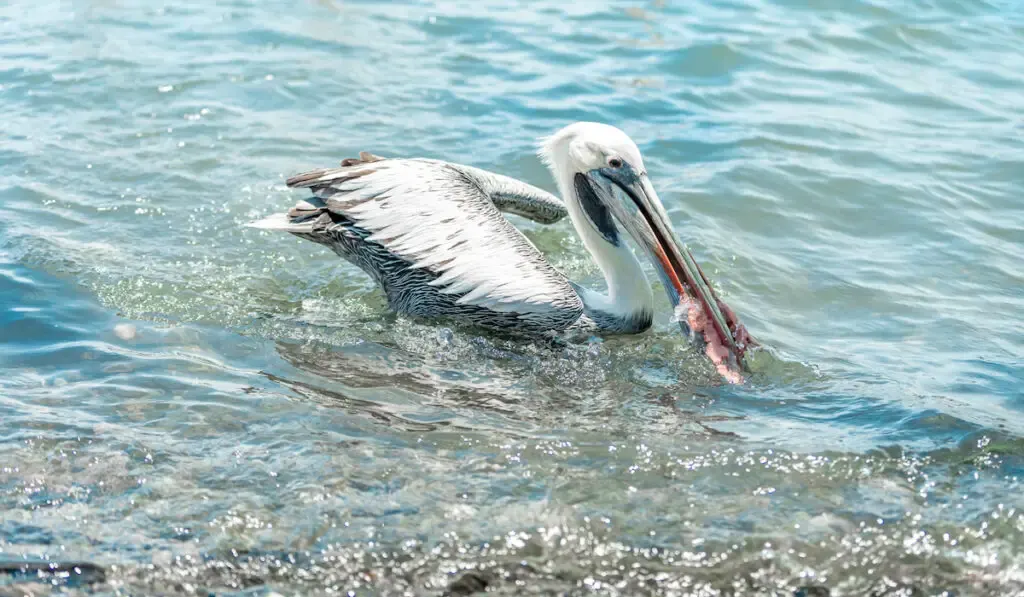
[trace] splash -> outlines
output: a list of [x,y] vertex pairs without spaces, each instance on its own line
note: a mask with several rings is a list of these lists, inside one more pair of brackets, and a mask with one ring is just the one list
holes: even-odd
[[[701,304],[697,301],[688,298],[681,301],[676,307],[675,314],[678,321],[686,323],[692,332],[701,334],[704,340],[704,349],[705,353],[715,366],[718,373],[728,382],[734,384],[740,384],[744,382],[737,359],[732,353],[715,327],[710,322],[709,318]],[[726,312],[727,316],[731,314],[731,310]],[[728,318],[734,321],[733,317]]]

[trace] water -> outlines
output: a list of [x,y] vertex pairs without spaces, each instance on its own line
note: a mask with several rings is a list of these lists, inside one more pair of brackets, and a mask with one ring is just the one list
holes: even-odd
[[[274,2],[178,3],[75,1],[38,5],[17,1],[0,6],[0,550],[0,593],[43,592],[50,583],[76,593],[463,595],[482,589],[502,594],[595,594],[1024,595],[1024,203],[1024,9],[1012,0],[723,0],[684,3],[448,2]],[[609,121],[635,137],[674,224],[756,337],[766,345],[746,386],[725,386],[674,330],[666,300],[650,334],[570,345],[531,344],[393,317],[366,276],[310,243],[241,226],[294,202],[282,179],[363,151],[464,161],[553,188],[533,152],[535,139],[575,120]],[[548,227],[515,221],[570,278],[597,285],[601,278],[567,222]]]

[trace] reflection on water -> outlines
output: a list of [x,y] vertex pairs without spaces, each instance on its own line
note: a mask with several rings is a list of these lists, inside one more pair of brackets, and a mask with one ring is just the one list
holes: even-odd
[[[74,594],[474,594],[880,595],[1024,593],[1024,356],[1020,131],[1024,14],[1011,2],[704,2],[494,3],[245,2],[157,5],[133,1],[0,6],[0,338],[0,592],[44,594],[54,582]],[[611,122],[635,137],[676,229],[766,350],[753,355],[749,384],[728,387],[677,333],[667,304],[659,306],[653,331],[640,336],[559,342],[506,338],[395,317],[364,274],[307,242],[244,228],[242,224],[295,202],[285,177],[359,152],[436,157],[498,170],[550,189],[549,176],[533,154],[535,139],[577,119]],[[567,222],[546,226],[515,219],[531,240],[571,279],[599,286],[601,277]]]
[[[303,344],[277,343],[278,352],[289,364],[314,382],[291,380],[268,373],[268,377],[306,399],[323,405],[343,408],[355,416],[368,416],[406,431],[433,431],[441,427],[465,431],[494,427],[506,435],[521,431],[525,437],[558,428],[559,418],[581,413],[573,402],[575,394],[564,390],[540,394],[534,389],[514,388],[491,379],[472,381],[466,371],[438,370],[423,359],[400,349],[388,351],[380,346],[359,345],[357,350],[335,350],[315,343]],[[705,415],[699,411],[681,409],[677,401],[679,388],[667,387],[646,392],[640,399],[659,410],[662,425],[677,425],[675,432],[682,437],[697,430],[703,434],[730,435],[709,427],[710,423],[741,418],[721,415]],[[558,351],[540,349],[532,341],[507,342],[527,354],[497,348],[485,338],[477,336],[469,342],[478,349],[477,357],[485,360],[492,369],[497,366],[492,362],[511,360],[527,366],[567,358],[598,355],[593,346],[569,345]],[[439,344],[449,347],[456,337],[449,329],[443,328],[438,332]],[[438,356],[449,357],[454,353],[441,350]],[[579,431],[585,428],[581,422],[572,429]],[[530,377],[516,372],[513,379]],[[587,417],[600,414],[588,409]],[[387,359],[388,367],[381,366],[381,359]],[[371,398],[360,399],[359,393]]]

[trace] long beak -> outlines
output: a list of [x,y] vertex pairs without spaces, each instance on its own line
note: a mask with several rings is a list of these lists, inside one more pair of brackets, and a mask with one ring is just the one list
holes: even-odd
[[[657,195],[646,174],[624,173],[603,169],[596,172],[627,196],[622,198],[626,211],[614,210],[640,245],[644,247],[658,266],[670,298],[676,307],[686,302],[702,311],[680,321],[689,331],[702,333],[706,344],[714,345],[708,354],[726,377],[731,380],[737,380],[743,363],[742,358],[747,346],[754,343],[739,323],[730,309],[722,303],[689,250],[677,237]],[[720,354],[719,345],[729,354]],[[729,313],[729,318],[723,312],[723,306]],[[721,370],[723,365],[732,375]]]

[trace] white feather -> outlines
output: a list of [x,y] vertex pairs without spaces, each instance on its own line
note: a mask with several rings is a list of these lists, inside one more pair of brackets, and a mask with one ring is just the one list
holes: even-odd
[[246,227],[261,229],[294,232],[312,231],[312,222],[305,222],[297,224],[292,223],[286,213],[277,213],[246,224]]

